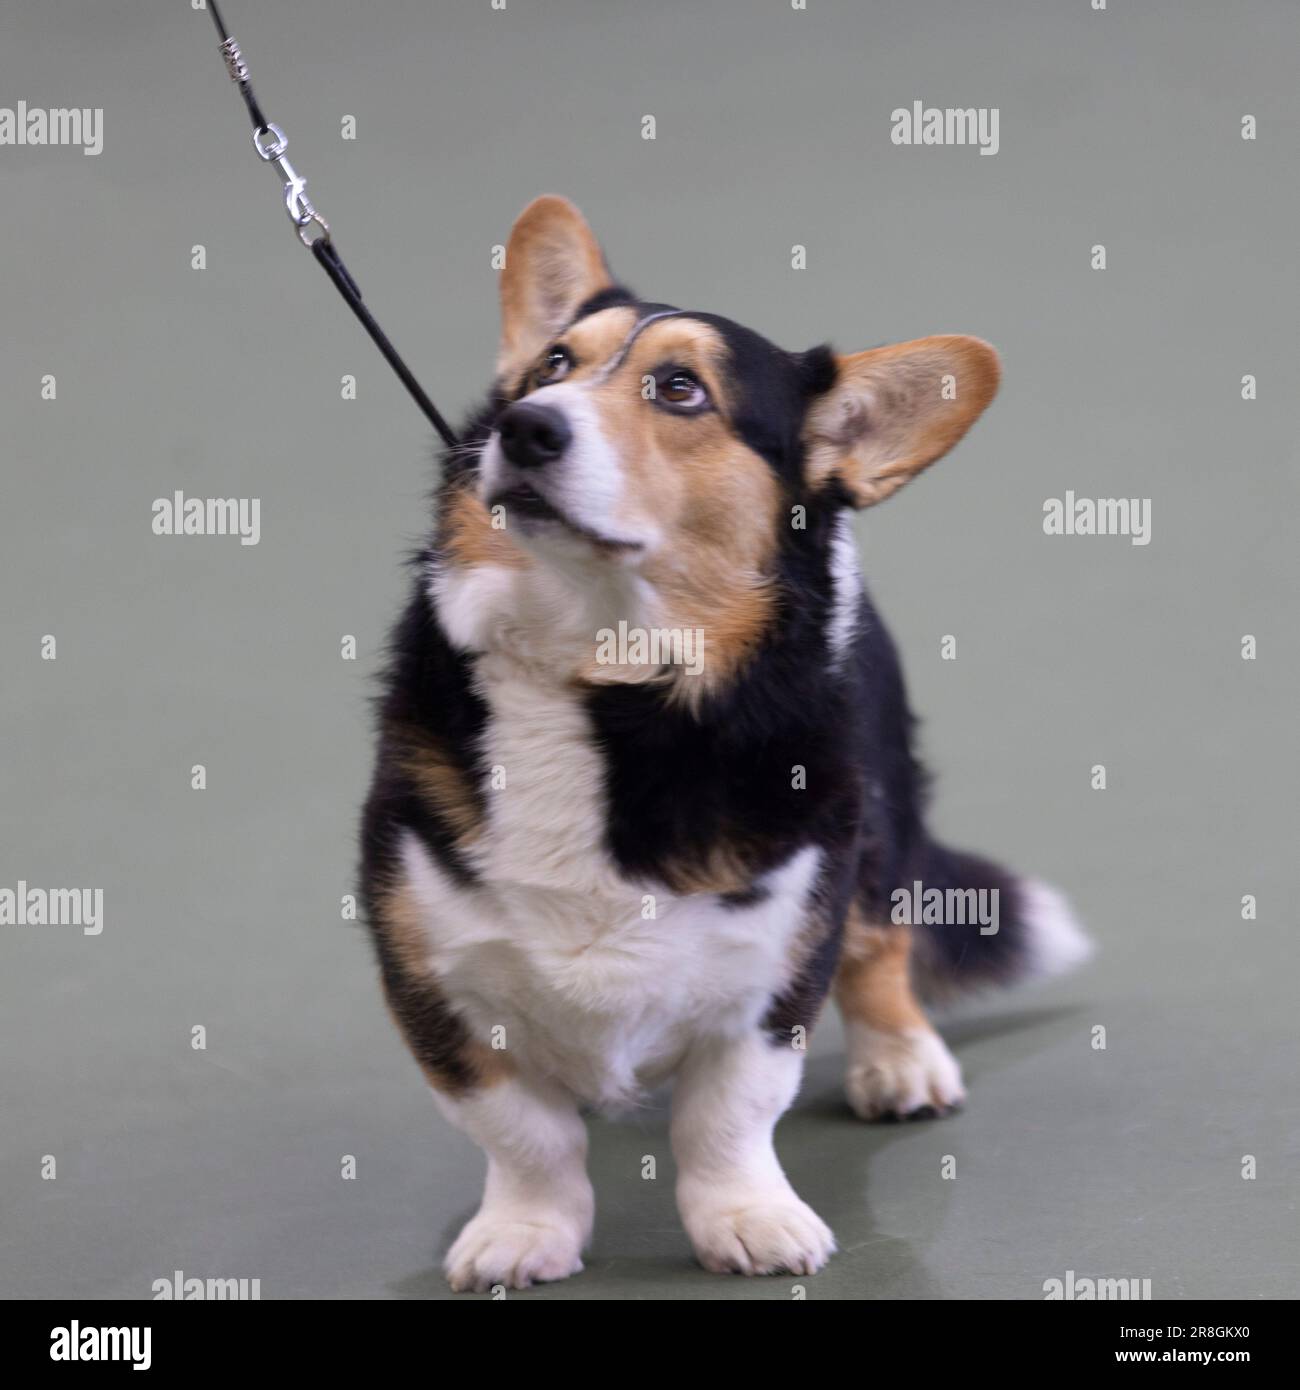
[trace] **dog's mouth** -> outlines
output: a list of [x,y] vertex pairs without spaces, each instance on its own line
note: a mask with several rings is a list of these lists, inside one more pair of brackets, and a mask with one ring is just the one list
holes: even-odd
[[505,506],[509,518],[520,522],[523,534],[532,534],[547,523],[553,523],[597,547],[613,552],[633,551],[642,548],[640,543],[600,535],[575,521],[526,483],[515,483],[493,494],[489,501],[489,507]]
[[515,484],[497,493],[490,501],[491,506],[504,505],[510,514],[518,518],[539,521],[553,521],[566,525],[570,524],[567,518],[538,492],[526,484]]

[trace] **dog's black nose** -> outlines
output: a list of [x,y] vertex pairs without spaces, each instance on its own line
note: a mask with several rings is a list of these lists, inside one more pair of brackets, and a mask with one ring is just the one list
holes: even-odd
[[508,406],[499,418],[497,427],[502,449],[507,459],[518,468],[540,467],[562,456],[572,437],[572,432],[563,414],[555,408],[524,401]]

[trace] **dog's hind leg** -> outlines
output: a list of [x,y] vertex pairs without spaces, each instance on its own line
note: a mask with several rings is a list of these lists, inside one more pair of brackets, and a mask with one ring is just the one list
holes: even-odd
[[869,923],[856,905],[850,910],[833,990],[844,1021],[848,1059],[845,1091],[854,1110],[862,1119],[919,1118],[949,1111],[966,1099],[959,1066],[927,1018],[912,988],[911,965],[912,928],[906,924]]

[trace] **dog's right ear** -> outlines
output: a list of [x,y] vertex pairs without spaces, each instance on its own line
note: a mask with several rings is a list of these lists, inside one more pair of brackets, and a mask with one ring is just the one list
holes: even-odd
[[579,210],[564,197],[543,194],[526,207],[511,229],[501,281],[502,335],[498,358],[498,376],[505,377],[522,370],[547,347],[572,319],[580,305],[613,283],[596,238]]

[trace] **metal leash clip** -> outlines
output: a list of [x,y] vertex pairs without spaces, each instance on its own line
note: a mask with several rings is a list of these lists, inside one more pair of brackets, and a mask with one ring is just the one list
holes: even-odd
[[[252,133],[252,142],[257,153],[264,162],[273,164],[282,182],[286,211],[301,242],[309,248],[317,241],[329,240],[329,226],[315,208],[306,192],[306,180],[297,174],[285,155],[288,143],[287,137],[277,124],[267,121],[256,125]],[[223,41],[221,50],[230,78],[245,90],[250,80],[250,70],[235,39],[232,35]],[[310,235],[308,229],[314,225],[320,229],[318,235]]]
[[[288,141],[282,130],[272,121],[256,129],[252,132],[252,141],[259,156],[265,161],[274,165],[282,181],[286,211],[304,245],[310,247],[315,240],[329,239],[329,227],[317,211],[305,191],[306,180],[298,175],[285,156]],[[314,222],[320,229],[319,236],[309,236],[306,231]]]

